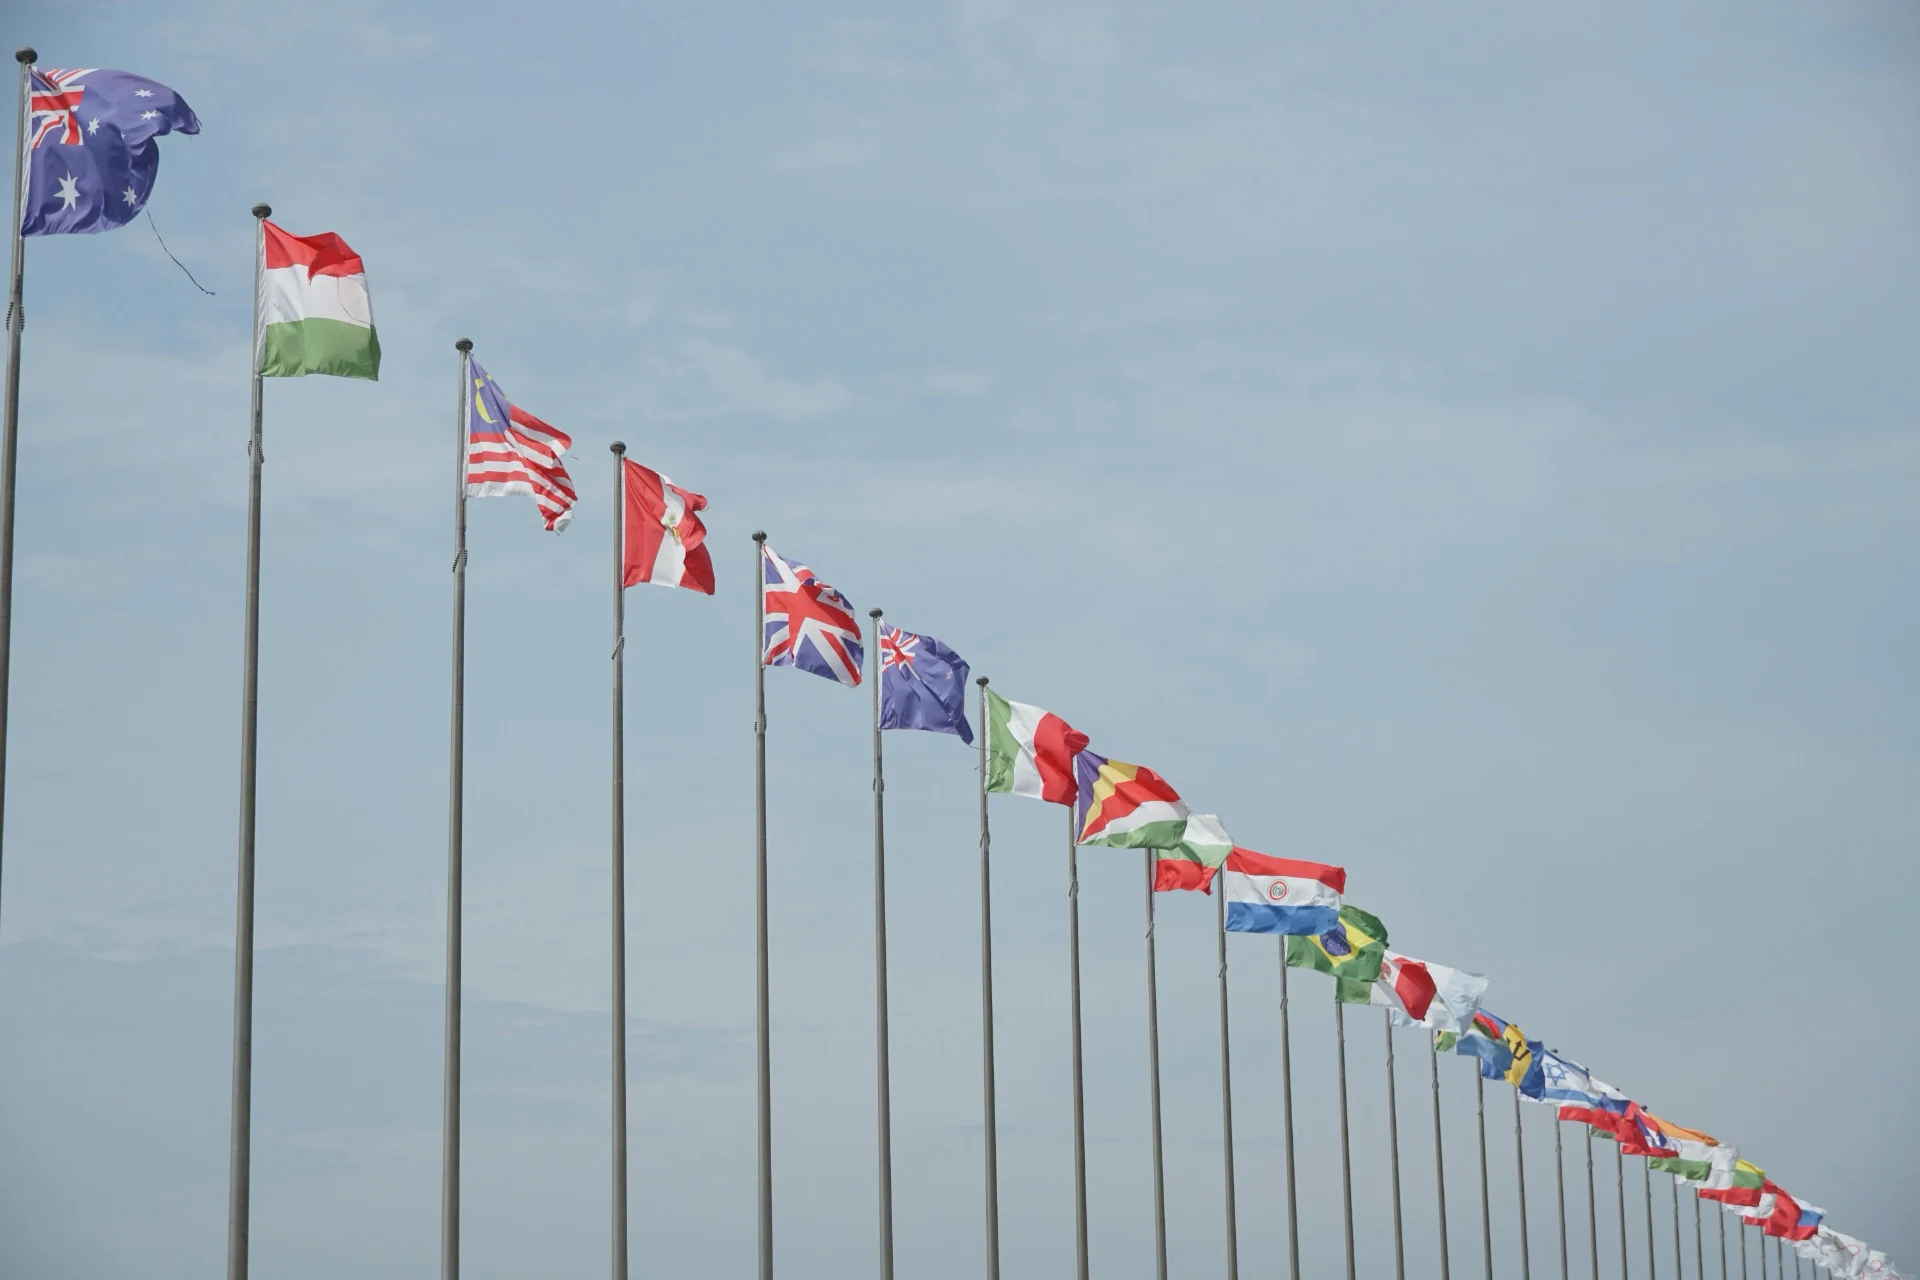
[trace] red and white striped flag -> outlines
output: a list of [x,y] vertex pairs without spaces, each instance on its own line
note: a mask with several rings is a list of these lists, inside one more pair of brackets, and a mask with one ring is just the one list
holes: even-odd
[[509,402],[478,362],[469,360],[473,389],[467,412],[468,433],[466,491],[469,497],[526,494],[533,497],[549,531],[559,532],[570,522],[577,497],[561,456],[571,445],[570,437]]

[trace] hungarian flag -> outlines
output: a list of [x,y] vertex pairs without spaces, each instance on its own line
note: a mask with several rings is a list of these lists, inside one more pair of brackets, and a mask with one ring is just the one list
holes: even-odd
[[1082,751],[1076,758],[1077,803],[1081,817],[1078,843],[1127,848],[1176,848],[1184,836],[1189,810],[1176,791],[1152,769]]
[[1054,804],[1073,805],[1078,794],[1073,762],[1090,740],[1059,717],[1040,708],[1010,701],[988,688],[986,692],[988,743],[988,791],[1043,799]]
[[1395,1011],[1410,1022],[1419,1023],[1426,1018],[1437,993],[1437,984],[1425,963],[1388,950],[1382,955],[1379,977],[1370,983],[1344,978],[1337,979],[1336,997],[1341,1003],[1373,1005]]
[[380,354],[362,260],[337,234],[329,232],[307,237],[295,236],[262,219],[261,273],[257,306],[260,326],[254,337],[257,366],[262,376],[298,376],[317,374],[378,380]]
[[705,497],[674,485],[669,478],[623,457],[624,529],[622,546],[623,586],[647,583],[671,587],[683,587],[710,595],[715,593],[714,573],[710,553],[704,544],[706,530],[698,514],[708,505]]
[[1281,935],[1308,935],[1324,933],[1336,925],[1346,879],[1344,868],[1293,859],[1279,858],[1235,847],[1224,863],[1224,888],[1227,904],[1226,930]]
[[1179,842],[1171,848],[1155,848],[1155,869],[1154,892],[1196,890],[1210,894],[1213,877],[1234,851],[1231,837],[1215,814],[1192,814],[1184,821]]

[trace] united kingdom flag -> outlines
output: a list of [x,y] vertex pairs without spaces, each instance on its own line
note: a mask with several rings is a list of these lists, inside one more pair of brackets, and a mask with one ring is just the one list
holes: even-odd
[[861,683],[862,635],[851,603],[837,590],[817,578],[810,569],[787,560],[763,543],[763,665],[790,666],[854,687]]

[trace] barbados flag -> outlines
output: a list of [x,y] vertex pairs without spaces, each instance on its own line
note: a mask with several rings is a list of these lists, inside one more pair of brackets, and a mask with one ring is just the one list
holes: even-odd
[[1387,927],[1376,917],[1351,905],[1342,905],[1333,927],[1318,935],[1286,937],[1286,965],[1308,968],[1344,979],[1369,983],[1379,978],[1388,940]]
[[1443,1033],[1437,1046],[1443,1051],[1450,1048],[1456,1053],[1479,1058],[1482,1077],[1489,1080],[1502,1080],[1520,1089],[1527,1083],[1534,1053],[1520,1028],[1482,1009],[1475,1012],[1467,1031],[1456,1037]]

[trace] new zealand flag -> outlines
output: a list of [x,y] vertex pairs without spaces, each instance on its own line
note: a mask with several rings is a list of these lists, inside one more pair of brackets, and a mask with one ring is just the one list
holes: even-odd
[[955,652],[936,639],[882,625],[878,638],[881,648],[880,728],[887,729],[919,729],[954,734],[969,745],[974,739],[963,708],[970,666]]
[[121,227],[138,215],[152,191],[160,162],[156,136],[171,132],[197,134],[200,121],[176,92],[154,81],[119,71],[98,69],[44,70],[33,67],[30,71],[27,176],[21,231],[24,236],[94,233]]

